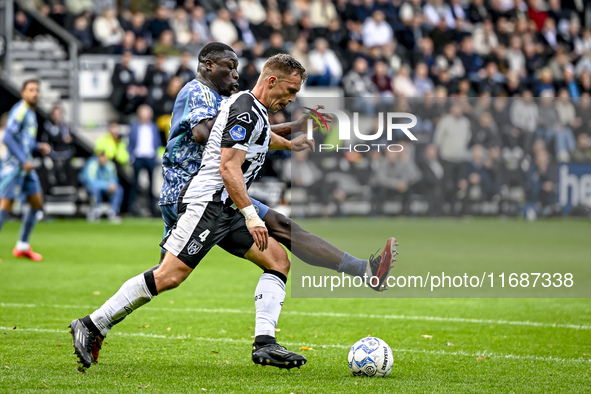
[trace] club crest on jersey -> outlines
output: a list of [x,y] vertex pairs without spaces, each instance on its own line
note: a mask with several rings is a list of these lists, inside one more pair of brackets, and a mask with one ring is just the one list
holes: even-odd
[[246,133],[246,129],[243,127],[239,125],[235,125],[230,131],[229,133],[233,140],[237,141],[242,140],[245,138]]
[[249,124],[251,123],[251,118],[249,113],[248,112],[244,112],[236,117],[239,121]]
[[203,245],[195,239],[192,239],[188,246],[187,247],[187,253],[190,255],[194,255],[198,253],[202,248]]

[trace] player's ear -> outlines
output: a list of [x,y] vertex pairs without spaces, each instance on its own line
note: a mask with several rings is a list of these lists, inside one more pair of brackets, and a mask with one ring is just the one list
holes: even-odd
[[205,67],[207,72],[211,72],[214,68],[215,66],[215,62],[213,60],[209,59],[205,61]]
[[270,76],[268,79],[269,88],[272,88],[276,86],[278,82],[278,80],[276,76]]

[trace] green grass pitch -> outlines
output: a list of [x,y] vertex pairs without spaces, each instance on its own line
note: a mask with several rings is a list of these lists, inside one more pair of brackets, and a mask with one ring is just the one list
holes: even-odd
[[[34,248],[45,255],[42,263],[14,259],[10,254],[21,223],[7,222],[0,236],[0,360],[0,392],[37,391],[60,392],[132,392],[139,391],[169,393],[336,393],[453,392],[591,392],[591,301],[587,299],[298,299],[287,297],[279,323],[278,341],[296,352],[304,345],[312,349],[300,351],[309,359],[304,368],[288,371],[254,365],[250,359],[254,320],[254,289],[261,272],[252,264],[230,256],[216,248],[180,288],[161,295],[123,321],[106,339],[99,361],[85,373],[78,372],[67,326],[72,319],[84,316],[102,304],[124,281],[157,263],[162,226],[159,220],[127,220],[120,225],[79,221],[40,222],[33,237]],[[562,255],[591,263],[590,221],[550,220],[533,223],[498,219],[373,219],[370,233],[352,234],[348,229],[364,219],[342,219],[343,233],[335,232],[334,220],[305,220],[301,225],[359,256],[367,256],[379,247],[391,232],[400,240],[399,265],[412,264],[413,260],[489,259],[492,267],[497,259],[516,254],[528,258],[559,262]],[[353,377],[348,370],[346,358],[349,346],[366,335],[379,336],[392,346],[395,360],[391,375],[385,379]],[[500,238],[514,241],[499,243]]]

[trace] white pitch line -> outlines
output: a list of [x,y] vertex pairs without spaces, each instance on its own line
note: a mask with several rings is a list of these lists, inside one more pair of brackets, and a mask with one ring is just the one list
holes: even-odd
[[[460,351],[449,352],[438,350],[404,349],[400,348],[391,348],[394,353],[409,353],[446,356],[467,357],[475,358],[482,357],[493,359],[509,359],[550,362],[567,363],[590,363],[591,359],[585,358],[564,358],[548,356],[502,354],[484,351],[475,353]],[[252,339],[213,338],[203,337],[195,337],[188,335],[165,335],[142,333],[128,333],[114,332],[109,336],[136,337],[155,339],[184,340],[189,339],[194,341],[251,344]],[[25,328],[1,327],[0,325],[0,330],[17,333],[22,332],[37,332],[59,334],[68,334],[67,329],[51,329]],[[339,344],[307,344],[307,346],[317,350],[325,347],[343,349],[349,349],[350,346]],[[302,343],[282,342],[284,345],[296,347],[304,345]]]
[[[348,318],[355,319],[370,319],[424,321],[482,324],[522,326],[546,328],[556,328],[580,330],[591,330],[591,326],[587,325],[566,323],[550,323],[530,321],[518,321],[451,317],[429,316],[399,315],[357,314],[327,312],[281,311],[283,315],[318,317]],[[148,306],[144,309],[167,312],[217,313],[242,314],[254,314],[253,310],[245,310],[218,308],[165,308]],[[0,307],[13,308],[45,308],[94,310],[98,306],[74,305],[38,305],[32,304],[0,303]]]

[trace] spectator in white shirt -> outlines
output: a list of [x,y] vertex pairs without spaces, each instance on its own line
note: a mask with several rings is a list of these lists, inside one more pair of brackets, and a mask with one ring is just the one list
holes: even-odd
[[343,73],[342,66],[338,58],[333,50],[329,48],[327,40],[323,38],[318,38],[315,42],[315,49],[309,52],[309,60],[312,67],[308,72],[310,76],[308,80],[308,85],[327,86],[336,86],[341,80]]
[[393,40],[393,31],[391,26],[386,22],[384,12],[377,10],[373,12],[371,17],[367,18],[363,24],[362,29],[363,44],[368,48],[371,48],[377,46],[384,46]]

